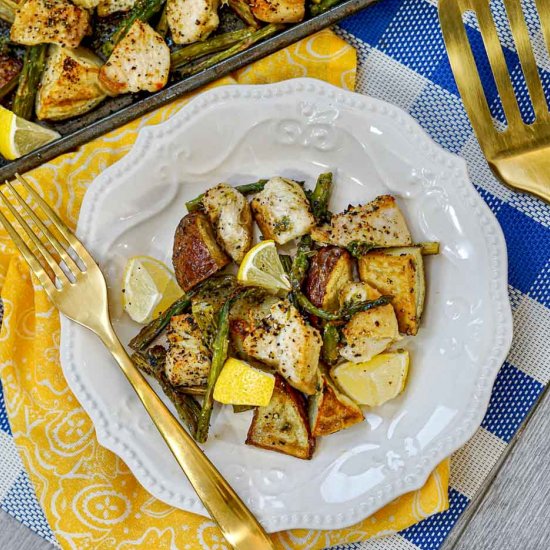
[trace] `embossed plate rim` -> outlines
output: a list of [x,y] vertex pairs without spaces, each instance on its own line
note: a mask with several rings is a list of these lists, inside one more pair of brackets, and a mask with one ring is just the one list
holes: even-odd
[[[270,85],[258,86],[233,85],[211,90],[194,99],[180,111],[164,123],[142,129],[133,147],[124,158],[101,174],[90,186],[84,198],[77,231],[84,239],[93,221],[98,201],[109,185],[115,185],[128,167],[139,158],[155,137],[167,136],[181,124],[190,121],[204,109],[234,98],[248,98],[259,101],[270,100],[276,96],[307,92],[313,97],[328,97],[349,108],[374,112],[401,126],[404,133],[441,168],[453,172],[454,184],[479,220],[484,237],[491,254],[491,297],[496,311],[494,339],[487,365],[481,368],[476,384],[476,390],[471,397],[460,425],[452,434],[438,437],[416,458],[417,474],[405,476],[396,482],[387,482],[371,495],[362,495],[362,501],[352,506],[346,504],[345,513],[331,514],[313,514],[305,512],[261,517],[262,522],[269,532],[293,528],[331,529],[347,527],[367,517],[400,495],[420,488],[437,465],[469,439],[480,424],[488,404],[494,379],[510,347],[512,338],[512,316],[507,290],[507,256],[505,243],[501,228],[488,207],[475,190],[468,177],[465,160],[445,151],[431,139],[410,115],[398,108],[382,101],[341,89],[317,80],[301,78]],[[174,493],[146,470],[135,452],[110,429],[109,423],[98,405],[81,382],[73,356],[76,325],[62,318],[61,354],[63,370],[70,386],[94,423],[99,441],[123,459],[143,486],[157,498],[174,503],[170,495]],[[182,498],[176,506],[198,513],[204,513],[200,503],[195,496]]]

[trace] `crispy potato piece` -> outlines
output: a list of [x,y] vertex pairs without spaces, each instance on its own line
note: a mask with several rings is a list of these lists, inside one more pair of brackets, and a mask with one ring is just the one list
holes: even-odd
[[[340,354],[349,361],[354,362],[368,361],[374,356],[382,352],[400,338],[396,316],[391,303],[355,314],[345,326],[342,331],[346,343],[340,350]],[[353,301],[375,300],[381,295],[376,289],[365,283],[352,282],[342,289],[340,296],[340,303],[343,307],[346,302]]]
[[196,285],[226,266],[231,260],[219,246],[215,238],[214,232],[206,215],[200,211],[195,211],[184,216],[178,226],[175,233],[173,251],[173,264],[176,277],[178,282],[184,291],[188,291]]
[[261,21],[272,23],[295,23],[303,20],[305,13],[305,0],[252,0],[251,7],[254,16]]
[[206,385],[207,380],[211,365],[211,354],[204,344],[202,338],[202,333],[192,314],[183,314],[171,318],[168,328],[167,335],[169,347],[166,357],[165,371],[168,379],[172,385],[190,387]]
[[313,304],[318,307],[331,311],[336,311],[339,306],[339,295],[340,291],[345,285],[353,280],[353,259],[349,253],[343,248],[329,246],[321,248],[313,258],[309,269],[305,287],[305,292]]
[[303,459],[311,459],[315,446],[315,440],[312,436],[309,425],[303,396],[286,383],[282,377],[276,375],[275,387],[269,405],[255,409],[252,421],[247,435],[246,444],[255,446],[265,449],[283,453]]
[[42,76],[41,82],[36,99],[36,115],[39,120],[61,120],[80,115],[86,113],[100,103],[107,95],[99,84],[98,76],[102,61],[89,50],[81,47],[74,49],[65,48],[57,45],[50,45],[46,68]]
[[371,251],[359,259],[359,272],[361,280],[376,288],[380,293],[393,296],[392,302],[397,318],[400,332],[410,335],[417,334],[424,305],[425,289],[425,282],[423,260],[420,247],[407,247],[395,249]]
[[67,0],[26,0],[19,8],[16,13],[14,22],[11,28],[10,37],[13,42],[25,45],[35,45],[43,43],[52,43],[67,47],[74,48],[78,47],[81,41],[91,30],[90,22],[91,17],[88,11],[75,5]]
[[326,436],[350,427],[364,420],[364,416],[360,408],[355,402],[338,390],[334,383],[331,381],[328,375],[322,374],[322,387],[309,401],[309,411],[310,425],[313,437]]
[[315,220],[311,212],[309,203],[302,187],[295,181],[279,177],[274,177],[267,182],[262,191],[255,196],[251,203],[253,215],[265,238],[274,240],[277,244],[281,245],[310,232],[314,226]]
[[330,225],[314,228],[311,235],[314,240],[323,243],[346,247],[355,242],[370,244],[377,246],[404,246],[412,244],[411,236],[405,220],[393,196],[383,195],[366,204],[357,206],[349,206],[347,210],[332,217]]

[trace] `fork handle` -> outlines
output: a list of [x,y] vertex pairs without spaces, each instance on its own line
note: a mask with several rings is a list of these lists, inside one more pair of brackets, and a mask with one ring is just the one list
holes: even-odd
[[116,360],[139,397],[148,413],[168,445],[171,451],[207,510],[220,528],[225,538],[233,548],[240,550],[275,550],[274,544],[256,519],[232,488],[158,396],[132,362],[126,351],[112,329],[107,333],[98,335]]

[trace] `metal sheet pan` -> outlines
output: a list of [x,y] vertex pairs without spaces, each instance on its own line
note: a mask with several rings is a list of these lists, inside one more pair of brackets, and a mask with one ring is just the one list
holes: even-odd
[[23,173],[75,148],[173,100],[186,94],[193,90],[293,43],[324,28],[331,26],[340,20],[374,3],[377,0],[346,0],[327,12],[295,25],[264,41],[200,73],[170,84],[162,90],[153,94],[132,94],[110,99],[89,113],[63,123],[55,125],[55,129],[61,133],[61,138],[19,159],[10,162],[0,158],[0,182],[11,179],[16,172]]

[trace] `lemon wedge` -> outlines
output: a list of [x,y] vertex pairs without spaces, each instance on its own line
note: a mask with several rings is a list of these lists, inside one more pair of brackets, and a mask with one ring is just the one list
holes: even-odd
[[0,106],[0,153],[6,160],[13,160],[22,156],[60,137],[59,133],[19,117],[11,111]]
[[359,404],[373,407],[378,406],[395,397],[403,391],[406,383],[409,366],[409,351],[401,350],[396,352],[389,352],[380,354],[366,362],[354,363],[348,362],[335,366],[331,371],[331,375],[338,385],[345,393]]
[[149,256],[137,256],[129,259],[126,265],[123,279],[122,302],[124,308],[133,320],[139,323],[146,324],[157,316],[183,295],[183,292],[177,283],[174,273],[162,262]]
[[257,406],[267,406],[271,399],[275,383],[275,378],[272,374],[264,372],[255,368],[243,361],[233,358],[229,358],[225,363],[216,383],[214,390],[213,396],[216,401],[225,404]]
[[280,290],[287,291],[291,291],[291,286],[282,264],[279,258],[276,246],[274,240],[264,240],[253,247],[245,256],[240,266],[237,276],[238,281],[245,285],[262,287],[272,292],[276,292]]

